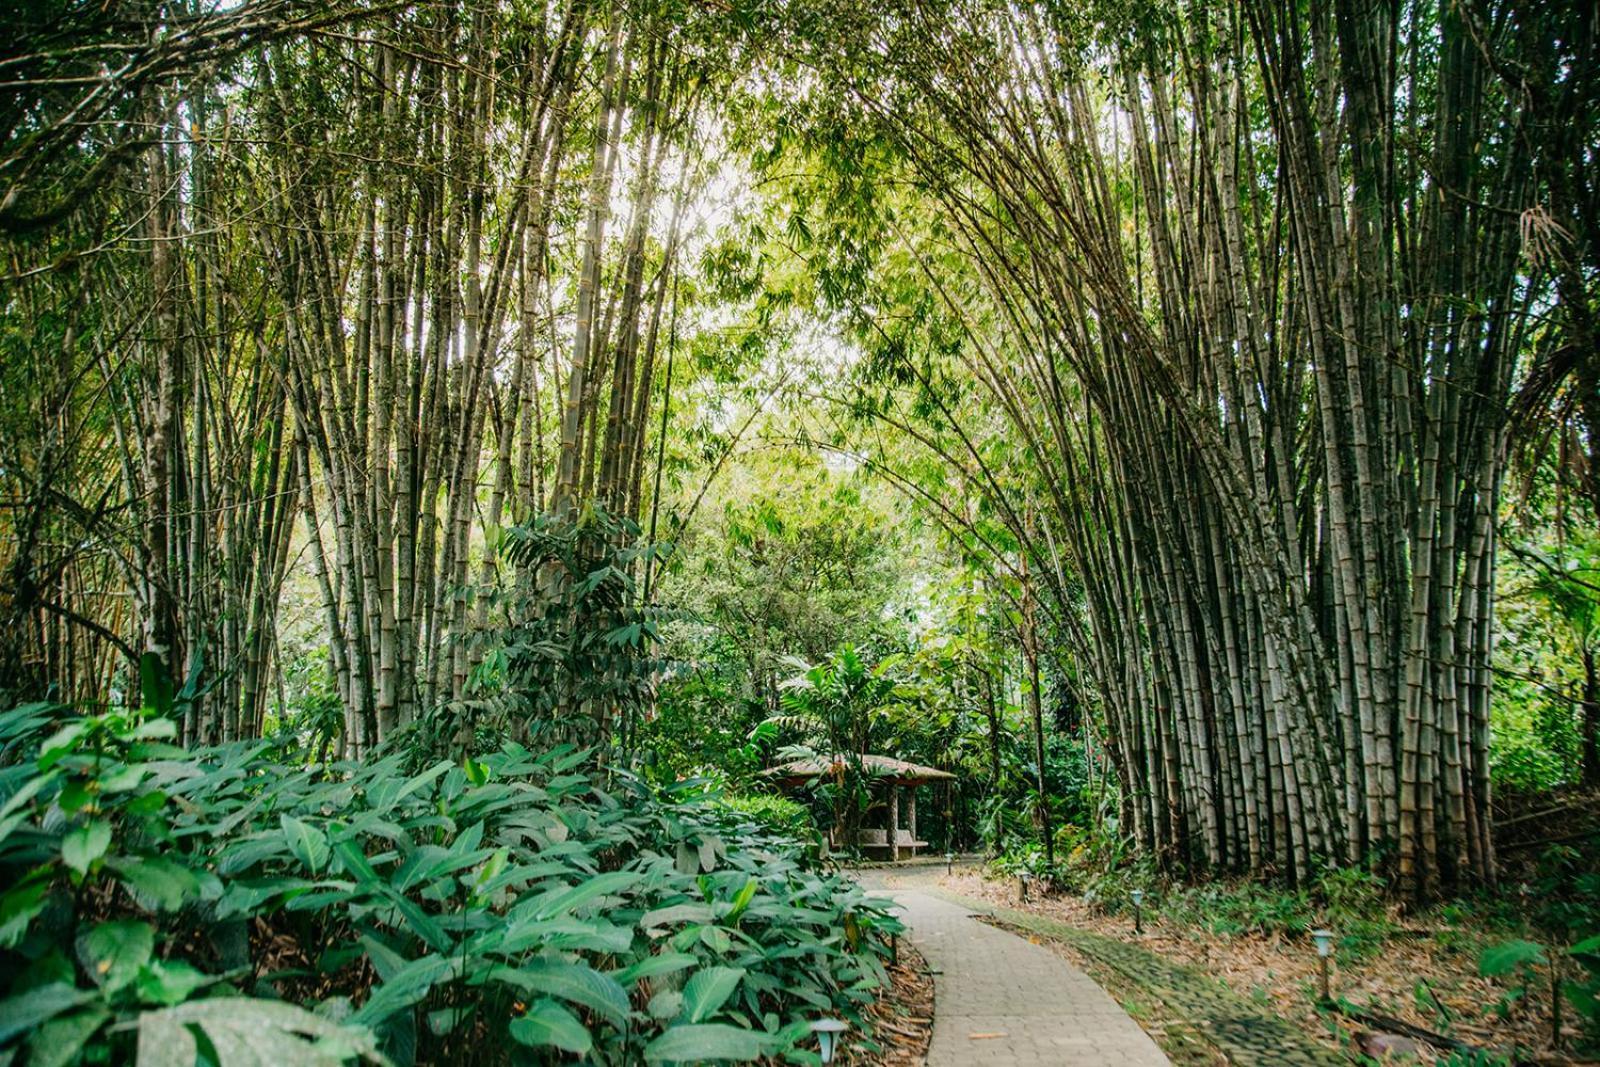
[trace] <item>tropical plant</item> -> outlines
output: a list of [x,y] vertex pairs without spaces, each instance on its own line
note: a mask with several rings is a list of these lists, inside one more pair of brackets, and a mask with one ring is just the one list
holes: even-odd
[[136,711],[87,716],[36,703],[0,716],[0,976],[0,1053],[26,1042],[33,1062],[194,1062],[196,1046],[224,1067],[250,1049],[270,1061],[333,1063],[357,1057],[412,1062],[553,1062],[575,1053],[599,1064],[795,1056],[817,1012],[855,1020],[884,978],[885,936],[900,928],[885,905],[843,878],[813,872],[799,844],[715,805],[696,782],[658,790],[618,772],[605,791],[586,772],[588,753],[566,746],[539,756],[512,742],[480,757],[408,768],[401,754],[323,767],[290,766],[265,742],[186,750],[172,746],[173,720]]
[[642,542],[639,525],[592,503],[569,513],[541,515],[504,531],[504,556],[517,569],[513,583],[505,594],[488,588],[482,593],[503,618],[503,627],[482,633],[483,650],[466,698],[447,707],[462,719],[457,728],[466,736],[482,728],[490,738],[508,733],[525,741],[537,733],[543,740],[605,745],[614,740],[626,750],[636,730],[640,713],[666,663],[651,655],[660,643],[658,625],[665,612],[642,603],[637,590],[638,573],[671,550],[669,546]]
[[852,646],[842,646],[817,665],[794,661],[800,672],[781,683],[782,713],[768,720],[771,725],[790,732],[801,741],[783,752],[791,758],[820,758],[826,771],[815,780],[818,794],[832,809],[835,839],[854,844],[860,823],[870,806],[873,774],[863,760],[888,726],[888,710],[903,694],[895,673],[899,664],[898,657],[888,657],[870,665]]
[[1548,553],[1527,546],[1510,546],[1519,569],[1527,576],[1512,595],[1533,601],[1542,609],[1540,622],[1548,636],[1569,646],[1577,667],[1571,694],[1556,693],[1550,697],[1572,722],[1571,733],[1577,737],[1579,775],[1585,787],[1600,787],[1600,543],[1592,534],[1567,540]]

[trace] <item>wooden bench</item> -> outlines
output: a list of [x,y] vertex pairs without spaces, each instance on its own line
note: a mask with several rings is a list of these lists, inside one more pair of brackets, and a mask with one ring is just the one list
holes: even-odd
[[[863,828],[859,835],[859,847],[864,851],[874,851],[891,852],[891,847],[887,836],[888,832],[885,828]],[[894,845],[900,850],[908,851],[914,856],[919,848],[928,848],[928,842],[916,839],[909,829],[897,829]],[[835,848],[841,847],[837,840],[831,840],[830,845]]]

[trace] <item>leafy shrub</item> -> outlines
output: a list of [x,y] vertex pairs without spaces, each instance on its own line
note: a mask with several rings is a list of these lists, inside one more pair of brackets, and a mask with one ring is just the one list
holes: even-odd
[[1049,870],[1046,864],[1043,848],[1035,842],[1013,842],[1012,847],[990,861],[987,866],[988,872],[995,877],[1014,877],[1026,875],[1032,878],[1054,878],[1058,872]]
[[1544,947],[1537,943],[1521,939],[1516,939],[1486,947],[1479,957],[1479,972],[1482,977],[1509,979],[1510,983],[1495,1008],[1502,1017],[1507,1016],[1517,1002],[1526,996],[1535,983],[1535,968],[1549,965]]
[[1393,933],[1397,925],[1392,912],[1385,882],[1369,868],[1358,866],[1329,870],[1314,883],[1312,895],[1324,904],[1324,923],[1333,927],[1340,934],[1340,949],[1348,955],[1361,956],[1375,952]]
[[659,625],[671,612],[641,604],[634,575],[670,551],[670,546],[644,541],[638,524],[591,503],[567,513],[545,513],[495,534],[515,575],[510,590],[479,590],[504,622],[479,636],[484,652],[470,679],[469,697],[446,705],[432,724],[435,737],[469,734],[491,739],[509,735],[526,742],[533,736],[595,745],[629,737],[654,680],[667,663],[658,658]]
[[585,770],[585,753],[566,747],[538,756],[515,744],[460,765],[440,761],[411,774],[400,756],[319,768],[285,766],[267,742],[186,751],[171,746],[172,721],[122,712],[83,718],[41,704],[0,715],[0,975],[0,1059],[27,1043],[30,1063],[217,1061],[332,1063],[355,1059],[460,1063],[553,1062],[574,1053],[598,1064],[813,1056],[798,1048],[817,1014],[838,1014],[860,1026],[860,1009],[884,980],[885,935],[901,926],[851,881],[810,871],[799,848],[724,816],[693,786],[654,790],[618,772],[604,789]]
[[1596,871],[1593,850],[1585,851],[1565,845],[1552,845],[1541,852],[1530,888],[1535,907],[1532,918],[1538,926],[1564,939],[1577,939],[1600,928],[1600,871]]
[[746,796],[723,796],[716,801],[716,806],[741,821],[747,822],[767,834],[787,837],[802,841],[810,841],[816,837],[816,830],[809,810],[805,805],[786,797],[767,794],[755,794]]
[[1600,1046],[1600,934],[1572,946],[1567,953],[1582,969],[1582,976],[1563,983],[1563,992],[1583,1020],[1591,1046]]
[[1575,1009],[1584,1024],[1591,1047],[1600,1047],[1600,936],[1594,936],[1568,948],[1564,954],[1576,964],[1581,973],[1575,977],[1573,965],[1560,958],[1563,954],[1532,941],[1516,939],[1487,946],[1479,957],[1479,971],[1482,976],[1504,980],[1506,985],[1496,1009],[1503,1017],[1540,985],[1538,970],[1555,967],[1558,977],[1553,983],[1563,999]]

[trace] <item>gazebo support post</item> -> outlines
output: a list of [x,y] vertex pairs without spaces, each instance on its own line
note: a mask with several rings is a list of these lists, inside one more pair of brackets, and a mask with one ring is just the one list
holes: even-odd
[[915,785],[906,786],[906,794],[909,807],[908,818],[909,835],[913,843],[912,848],[912,856],[916,856],[916,847],[915,843],[918,839],[917,822],[917,805],[916,801],[917,789]]
[[899,787],[891,785],[888,835],[889,855],[891,863],[899,862],[898,836],[899,812]]

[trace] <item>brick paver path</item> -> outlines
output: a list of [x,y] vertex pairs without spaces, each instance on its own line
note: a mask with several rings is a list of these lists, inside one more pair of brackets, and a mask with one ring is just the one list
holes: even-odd
[[1155,1043],[1104,990],[1053,950],[973,919],[968,909],[915,888],[915,878],[894,877],[891,882],[873,872],[863,872],[862,883],[894,895],[916,944],[935,973],[934,1029],[927,1067],[1025,1067],[1164,1067],[1170,1063]]

